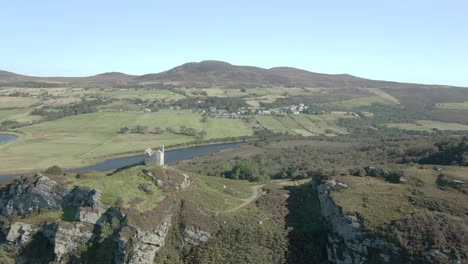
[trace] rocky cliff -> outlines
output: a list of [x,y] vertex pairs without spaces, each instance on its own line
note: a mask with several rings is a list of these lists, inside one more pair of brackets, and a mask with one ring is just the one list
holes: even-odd
[[[53,256],[49,261],[61,263],[101,262],[103,258],[114,263],[153,263],[157,251],[165,245],[166,238],[181,209],[177,206],[178,202],[173,195],[169,206],[147,221],[142,227],[128,221],[126,211],[106,206],[101,202],[101,192],[95,189],[83,187],[70,188],[38,173],[32,177],[19,177],[10,184],[0,190],[0,205],[1,213],[6,220],[3,230],[4,236],[0,246],[2,250],[12,246],[17,248],[18,252],[24,252],[38,243],[37,239],[41,238],[42,243],[48,243],[48,255]],[[211,235],[196,226],[186,225],[180,233],[181,243],[191,246],[197,245],[208,241]],[[55,212],[74,208],[74,219],[67,221],[58,221],[51,223],[37,224],[29,223],[32,217],[37,216],[44,212]],[[160,183],[165,188],[176,193],[183,191],[190,183],[190,176],[181,173],[178,180],[168,178],[161,180],[152,175],[155,184]],[[28,256],[24,253],[17,255],[15,261],[19,263],[35,263],[34,256]],[[176,225],[183,225],[178,221]]]
[[347,188],[347,186],[334,180],[330,180],[325,182],[316,185],[321,205],[321,211],[324,218],[328,221],[331,231],[328,236],[327,252],[329,261],[333,263],[342,264],[387,263],[401,263],[402,259],[402,251],[398,246],[382,237],[373,236],[366,231],[359,215],[348,214],[344,214],[341,208],[332,199],[330,193],[334,188]]

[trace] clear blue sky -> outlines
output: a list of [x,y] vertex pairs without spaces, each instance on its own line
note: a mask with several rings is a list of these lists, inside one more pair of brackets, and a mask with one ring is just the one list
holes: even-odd
[[468,0],[386,0],[274,1],[239,0],[235,1],[149,1],[129,0],[123,1],[83,0],[77,1],[25,0],[5,1],[0,4],[0,69],[36,76],[83,76],[112,71],[119,71],[131,74],[143,74],[163,71],[186,62],[210,59],[226,61],[238,65],[253,65],[267,68],[277,66],[290,66],[323,73],[347,73],[367,78],[426,83],[438,83],[468,86]]

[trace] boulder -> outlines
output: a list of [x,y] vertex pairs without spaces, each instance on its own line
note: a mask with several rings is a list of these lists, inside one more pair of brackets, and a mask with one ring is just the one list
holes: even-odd
[[6,240],[11,243],[19,244],[20,245],[24,245],[28,244],[31,240],[32,237],[37,230],[36,228],[29,224],[20,222],[15,222],[10,228],[10,229],[7,235]]
[[[192,246],[198,246],[201,244],[208,242],[211,237],[211,234],[195,226],[190,225],[192,226],[186,226],[182,229],[183,241],[184,244]],[[261,222],[261,220],[259,224],[263,224]]]
[[61,209],[66,201],[65,198],[70,191],[68,187],[60,184],[39,173],[32,177],[18,177],[10,184],[0,191],[0,204],[1,214],[9,219],[15,214],[21,217],[25,217],[40,208],[41,209],[56,210]]

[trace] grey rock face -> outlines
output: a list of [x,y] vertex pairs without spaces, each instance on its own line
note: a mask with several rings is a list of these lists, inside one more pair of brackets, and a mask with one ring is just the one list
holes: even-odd
[[64,263],[63,261],[71,254],[75,253],[78,247],[82,245],[87,245],[90,241],[94,240],[96,236],[93,232],[94,225],[79,222],[75,222],[71,224],[62,225],[58,225],[55,235],[52,240],[52,242],[54,245],[54,252],[56,256],[56,261],[60,263]]
[[29,224],[20,222],[15,222],[10,228],[10,229],[6,238],[8,242],[17,244],[21,245],[25,245],[30,242],[32,237],[37,230],[36,228]]
[[195,226],[185,226],[182,230],[184,244],[191,246],[196,246],[200,245],[209,241],[211,237],[211,234]]
[[52,210],[56,210],[62,208],[65,202],[64,198],[66,197],[70,190],[67,186],[61,185],[45,176],[44,176],[39,173],[32,178],[20,177],[16,178],[14,182],[0,191],[0,204],[1,214],[9,218],[16,214],[23,218],[39,208]]
[[380,263],[391,263],[395,258],[399,258],[401,250],[394,244],[387,241],[383,238],[369,236],[364,228],[361,219],[355,215],[347,215],[343,214],[341,208],[335,204],[330,195],[330,191],[338,184],[333,180],[318,185],[317,189],[321,206],[321,210],[322,214],[331,226],[332,232],[330,232],[328,239],[329,243],[327,248],[328,258],[331,263],[344,264],[352,263],[355,264],[367,263],[369,252],[381,252],[378,256],[380,259]]
[[135,227],[129,226],[133,234],[131,237],[120,236],[118,241],[120,254],[116,259],[116,263],[135,264],[152,264],[156,253],[165,243],[165,239],[169,231],[171,225],[172,215],[168,215],[163,220],[161,224],[151,231],[143,231]]

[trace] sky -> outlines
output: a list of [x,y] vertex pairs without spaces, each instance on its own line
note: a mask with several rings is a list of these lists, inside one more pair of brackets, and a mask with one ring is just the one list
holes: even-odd
[[0,69],[28,75],[41,76],[86,76],[115,71],[139,75],[164,71],[187,62],[195,62],[205,60],[221,60],[237,65],[247,65],[263,67],[290,66],[315,72],[336,74],[345,73],[372,79],[408,82],[457,85],[468,87],[468,0],[377,0],[279,1],[273,0],[199,1],[87,0],[73,1],[53,0],[0,0]]

